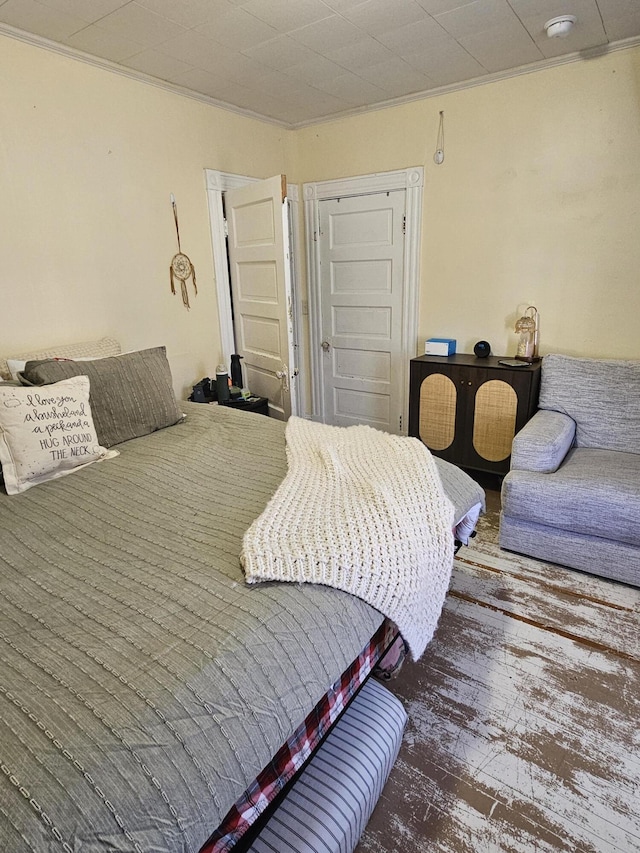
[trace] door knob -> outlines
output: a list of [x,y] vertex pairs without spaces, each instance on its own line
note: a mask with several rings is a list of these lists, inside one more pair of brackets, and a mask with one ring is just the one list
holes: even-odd
[[330,349],[330,343],[326,340],[321,343],[322,350],[327,353]]
[[275,376],[281,381],[282,390],[285,392],[289,392],[289,373],[287,365],[283,364],[281,370],[275,372]]

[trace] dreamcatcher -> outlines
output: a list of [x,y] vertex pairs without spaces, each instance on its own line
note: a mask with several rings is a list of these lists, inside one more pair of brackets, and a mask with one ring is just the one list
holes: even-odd
[[170,195],[176,229],[178,248],[178,252],[173,257],[170,266],[170,274],[171,292],[175,295],[176,291],[175,286],[175,279],[179,280],[180,284],[183,303],[185,307],[190,308],[189,299],[186,282],[191,276],[193,279],[194,292],[197,296],[197,290],[195,270],[188,256],[182,253],[181,250],[179,230],[176,204],[174,194]]

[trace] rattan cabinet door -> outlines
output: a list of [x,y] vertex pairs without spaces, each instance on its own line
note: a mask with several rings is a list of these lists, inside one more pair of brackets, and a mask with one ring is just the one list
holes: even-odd
[[487,380],[476,389],[473,412],[472,449],[484,460],[490,462],[502,462],[510,456],[512,442],[515,432],[518,399],[514,388],[502,379],[496,378]]
[[443,452],[452,447],[456,434],[457,398],[458,391],[455,384],[451,377],[441,372],[431,372],[420,382],[419,399],[419,437],[431,450]]
[[533,414],[537,405],[537,392],[535,396],[535,405],[531,408],[532,379],[540,374],[526,368],[511,370],[492,367],[484,369],[467,368],[465,372],[466,394],[465,422],[463,428],[464,439],[458,463],[464,467],[501,474],[509,471],[512,440],[517,432]]
[[464,408],[464,388],[461,396],[458,381],[459,377],[457,371],[450,369],[446,363],[449,359],[440,359],[433,363],[413,358],[410,367],[409,435],[417,437],[436,455],[449,461],[456,462],[461,452],[460,439],[461,432],[460,424],[465,415]]

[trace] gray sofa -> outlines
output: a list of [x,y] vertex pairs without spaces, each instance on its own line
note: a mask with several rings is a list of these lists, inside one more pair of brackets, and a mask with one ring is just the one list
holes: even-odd
[[640,587],[640,361],[589,359],[553,354],[545,357],[542,364],[539,410],[514,439],[511,460],[511,470],[503,480],[499,545],[506,549],[631,584]]

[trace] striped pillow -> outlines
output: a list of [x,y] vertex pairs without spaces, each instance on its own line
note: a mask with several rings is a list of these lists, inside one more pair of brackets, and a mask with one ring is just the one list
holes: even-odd
[[28,361],[21,376],[26,384],[45,385],[78,375],[87,375],[90,381],[90,404],[99,441],[102,446],[110,447],[130,439],[142,436],[174,424],[183,419],[174,394],[171,373],[164,346],[91,361],[54,360]]
[[[113,338],[105,337],[98,340],[63,344],[54,347],[40,348],[39,350],[0,356],[0,378],[9,379],[16,379],[17,370],[22,371],[26,362],[32,360],[41,360],[49,358],[69,358],[73,359],[86,358],[104,358],[110,356],[118,355],[121,351],[120,343]],[[9,361],[11,361],[14,369],[10,369]]]
[[249,853],[352,853],[355,848],[379,798],[398,753],[407,716],[401,702],[377,681],[369,679],[334,727],[250,847]]

